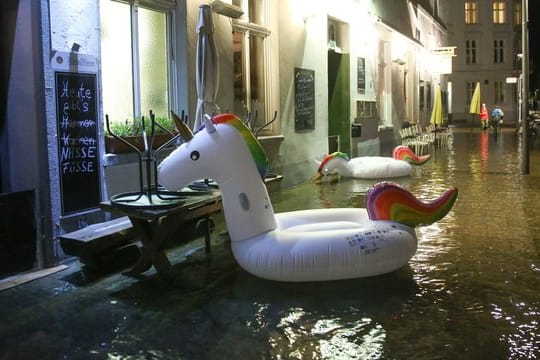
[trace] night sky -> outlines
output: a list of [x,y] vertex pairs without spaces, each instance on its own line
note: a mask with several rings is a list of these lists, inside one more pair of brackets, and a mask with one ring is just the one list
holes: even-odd
[[529,61],[530,72],[531,74],[529,88],[534,89],[540,88],[540,0],[529,0]]

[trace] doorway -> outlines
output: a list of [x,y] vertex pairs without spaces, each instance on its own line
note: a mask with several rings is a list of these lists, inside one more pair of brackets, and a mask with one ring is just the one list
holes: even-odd
[[348,52],[348,25],[337,21],[333,19],[328,19],[328,125],[328,135],[329,139],[339,138],[339,151],[351,154],[350,104],[350,55]]

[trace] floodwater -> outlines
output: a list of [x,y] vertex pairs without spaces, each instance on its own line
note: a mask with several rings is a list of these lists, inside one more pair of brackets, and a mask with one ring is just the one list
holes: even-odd
[[[201,241],[169,251],[181,278],[174,284],[163,283],[152,273],[137,280],[117,274],[90,280],[76,270],[0,292],[0,359],[369,359],[527,359],[540,357],[540,233],[540,139],[531,138],[530,175],[521,175],[520,140],[511,129],[505,129],[499,136],[474,129],[456,129],[453,142],[446,147],[432,149],[432,159],[411,177],[396,180],[421,198],[433,198],[451,186],[458,186],[459,196],[452,211],[439,223],[418,228],[418,251],[407,266],[393,273],[372,278],[316,283],[282,283],[258,279],[246,273],[234,261],[226,238],[218,235],[224,224],[218,218],[211,257],[207,258],[202,250],[194,251],[193,246],[203,247]],[[317,185],[310,183],[272,194],[274,210],[285,211],[306,208],[363,206],[366,192],[373,181],[344,179],[334,184]]]

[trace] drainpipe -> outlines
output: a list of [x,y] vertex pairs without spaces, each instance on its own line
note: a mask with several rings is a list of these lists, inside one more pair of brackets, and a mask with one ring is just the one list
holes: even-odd
[[528,21],[528,0],[522,0],[522,73],[523,77],[522,82],[522,139],[522,152],[521,173],[525,175],[529,173],[529,120],[528,116],[529,112],[528,106],[529,90],[529,50]]

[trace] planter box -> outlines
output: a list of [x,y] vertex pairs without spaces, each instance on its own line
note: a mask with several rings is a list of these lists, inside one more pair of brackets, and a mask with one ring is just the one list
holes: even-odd
[[[134,152],[134,150],[119,140],[111,136],[105,136],[105,148],[107,153],[127,153]],[[156,149],[168,141],[173,137],[168,134],[155,134],[153,141],[152,148]],[[123,136],[122,138],[137,147],[137,150],[144,151],[144,144],[142,136]]]

